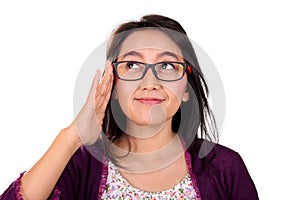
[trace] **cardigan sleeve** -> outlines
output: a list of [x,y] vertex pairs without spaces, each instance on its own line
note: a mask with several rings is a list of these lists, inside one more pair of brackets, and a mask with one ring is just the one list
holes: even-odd
[[[76,153],[68,163],[60,177],[48,199],[49,200],[70,199],[74,199],[74,193],[76,189],[76,183],[78,175],[76,168],[78,160],[78,153]],[[21,181],[20,181],[22,177],[25,172],[24,172],[20,174],[19,178],[14,181],[4,192],[0,197],[0,200],[23,200],[23,197],[21,193]]]
[[89,153],[89,152],[84,146],[75,153],[67,165],[59,179],[52,193],[49,198],[51,200],[55,200],[62,199],[60,200],[79,199],[97,199],[100,184],[102,167],[102,163]]
[[17,179],[6,189],[2,195],[0,195],[0,200],[23,200],[20,190],[21,190],[20,180],[23,175],[26,172],[22,172],[24,173],[21,173],[18,179]]
[[[76,169],[77,165],[77,164],[81,159],[79,158],[83,156],[77,155],[81,153],[76,152],[76,153],[71,159],[68,163],[60,177],[48,199],[48,200],[69,199],[75,199],[74,193],[76,190],[76,183],[78,180],[78,170]],[[23,198],[21,192],[21,185],[20,181],[24,173],[21,173],[20,177],[13,182],[0,197],[0,200],[23,200]]]
[[[99,190],[100,180],[101,174],[102,164],[89,153],[86,148],[82,147],[74,154],[68,163],[57,182],[52,192],[48,198],[48,200],[60,200],[79,199],[96,199]],[[21,193],[20,194],[21,189],[20,180],[24,173],[22,173],[18,179],[12,183],[0,197],[0,200],[23,200]]]

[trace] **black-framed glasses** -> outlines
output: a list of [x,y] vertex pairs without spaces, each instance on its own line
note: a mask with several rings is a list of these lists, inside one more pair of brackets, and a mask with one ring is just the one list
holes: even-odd
[[143,78],[148,70],[148,68],[151,68],[153,73],[158,80],[167,81],[175,81],[180,80],[183,76],[187,67],[187,63],[177,62],[160,62],[152,64],[148,64],[136,61],[121,61],[119,62],[114,62],[112,63],[114,67],[117,77],[122,80],[131,81],[143,79]]

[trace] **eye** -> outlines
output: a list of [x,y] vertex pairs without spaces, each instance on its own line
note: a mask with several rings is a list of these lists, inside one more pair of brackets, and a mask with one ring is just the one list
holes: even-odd
[[132,69],[140,69],[141,68],[139,64],[134,62],[127,62],[126,65],[127,68]]
[[160,67],[161,69],[166,70],[171,70],[175,69],[175,66],[171,63],[162,63]]

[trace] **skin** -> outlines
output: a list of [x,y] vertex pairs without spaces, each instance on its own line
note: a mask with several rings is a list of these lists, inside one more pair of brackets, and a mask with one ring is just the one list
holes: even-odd
[[[145,152],[154,151],[161,148],[168,143],[175,133],[171,132],[171,123],[172,117],[178,109],[182,101],[188,101],[189,97],[188,92],[186,92],[187,78],[185,73],[183,78],[177,81],[168,82],[157,80],[152,72],[149,68],[145,76],[142,80],[132,81],[128,81],[118,80],[115,88],[114,95],[118,100],[123,111],[128,118],[127,122],[126,131],[130,136],[135,136],[130,139],[135,143],[137,153],[138,152]],[[137,61],[147,63],[155,63],[165,61],[171,61],[184,62],[181,52],[178,46],[166,35],[163,32],[149,29],[149,30],[138,31],[128,36],[122,45],[119,56],[118,61],[129,60]],[[152,104],[139,101],[139,99],[146,97],[156,98],[162,100],[161,102]],[[157,141],[161,141],[161,144],[156,145]],[[143,148],[139,148],[138,146],[143,146]],[[143,135],[140,134],[142,131]]]
[[[129,81],[118,80],[114,93],[114,98],[118,99],[121,107],[127,118],[126,133],[132,146],[132,152],[148,155],[147,153],[158,152],[170,144],[176,136],[171,127],[172,118],[178,109],[182,101],[188,101],[190,95],[186,91],[187,80],[186,73],[182,79],[172,82],[167,82],[156,79],[151,69],[148,70],[143,80]],[[168,36],[161,32],[156,30],[145,30],[135,32],[126,39],[122,45],[118,61],[128,60],[146,63],[155,63],[165,61],[171,61],[184,62],[179,48]],[[175,152],[173,150],[179,146],[177,142],[177,146],[170,147],[172,154],[168,154],[171,159],[164,163],[166,158],[160,158],[159,153],[155,154],[154,159],[148,163],[143,162],[144,166],[148,166],[159,160],[164,164],[160,169],[142,173],[136,173],[136,169],[131,171],[119,170],[129,183],[138,188],[148,191],[160,191],[172,188],[187,174],[187,168],[182,148]],[[121,138],[116,144],[119,147],[126,150],[128,145],[125,139]],[[150,97],[161,101],[148,102],[139,100]],[[151,160],[149,155],[148,159]]]
[[[96,134],[92,131],[96,130],[99,131],[98,123],[95,127],[94,120],[101,124],[104,117],[104,111],[111,93],[111,89],[113,78],[112,68],[109,64],[106,68],[106,72],[100,83],[100,71],[96,71],[95,75],[87,101],[78,115],[69,126],[61,130],[47,151],[35,165],[27,172],[24,175],[21,179],[21,193],[24,200],[32,200],[47,199],[51,193],[55,185],[68,162],[72,156],[84,143],[83,141],[92,141]],[[83,130],[83,132],[79,132],[79,130]],[[90,134],[88,137],[86,133]]]
[[[118,80],[116,87],[116,95],[122,97],[118,99],[122,109],[129,118],[140,126],[155,125],[163,123],[165,121],[170,120],[177,110],[180,105],[184,95],[187,82],[186,75],[180,80],[172,82],[166,82],[159,80],[157,80],[152,71],[149,68],[145,76],[142,80],[130,81]],[[121,59],[148,63],[155,63],[163,61],[171,61],[184,62],[180,57],[179,59],[166,55],[162,55],[168,50],[163,50],[152,48],[141,49],[132,50],[129,52],[134,52],[138,55],[128,55]],[[156,107],[154,106],[160,107],[165,113],[163,118],[154,119],[151,115],[151,108]],[[141,101],[145,98],[153,98],[161,100],[157,102]],[[159,116],[158,113],[155,117]]]
[[[123,111],[128,118],[125,132],[135,137],[146,138],[154,136],[161,131],[170,132],[172,116],[176,113],[183,99],[186,99],[187,94],[185,91],[187,81],[186,79],[186,75],[180,80],[172,82],[165,82],[156,79],[151,69],[149,69],[142,80],[130,81],[118,80],[115,89],[115,98],[118,100]],[[153,48],[133,50],[139,55],[133,55],[127,56],[123,59],[151,63],[155,63],[163,61],[181,61],[169,56],[159,56],[167,51]],[[149,55],[155,59],[146,59]]]
[[[76,151],[83,145],[92,143],[98,138],[104,116],[104,112],[111,95],[111,90],[113,82],[113,71],[111,65],[107,64],[104,76],[100,82],[100,71],[96,72],[87,100],[81,111],[71,124],[65,128],[61,130],[47,151],[41,158],[21,179],[21,192],[25,200],[38,199],[47,199],[51,193],[56,183],[68,162]],[[181,80],[179,86],[175,82],[167,85],[156,80],[151,71],[148,71],[145,78],[134,85],[128,85],[130,91],[122,104],[120,97],[126,94],[121,93],[127,90],[127,86],[120,81],[117,87],[115,97],[119,99],[123,108],[128,106],[128,109],[123,109],[127,114],[129,121],[135,123],[127,123],[126,130],[132,130],[132,127],[147,127],[145,128],[153,132],[153,126],[160,126],[159,131],[151,137],[144,138],[130,137],[130,141],[134,146],[134,152],[151,152],[162,148],[174,138],[175,134],[171,130],[171,126],[170,119],[177,109],[181,101],[188,101],[188,95],[185,91],[186,77]],[[120,55],[124,55],[124,53],[134,49],[143,54],[143,58],[132,57],[131,59],[137,59],[146,63],[152,63],[171,58],[158,56],[162,49],[170,51],[177,55],[181,55],[180,50],[174,42],[161,32],[153,30],[135,32],[127,38],[123,44]],[[164,168],[151,172],[141,173],[137,173],[122,172],[122,175],[134,186],[147,191],[159,191],[171,188],[179,182],[187,173],[187,169],[184,155],[180,155],[179,158]],[[154,122],[150,113],[152,105],[144,105],[134,100],[134,98],[144,94],[148,95],[152,94],[162,96],[165,100],[158,108],[158,112],[163,111],[167,115]],[[116,145],[121,148],[126,149],[122,137]],[[135,113],[135,107],[139,108],[139,114],[141,114],[141,120]],[[131,124],[137,124],[140,126],[131,126]],[[145,41],[145,33],[147,37]]]

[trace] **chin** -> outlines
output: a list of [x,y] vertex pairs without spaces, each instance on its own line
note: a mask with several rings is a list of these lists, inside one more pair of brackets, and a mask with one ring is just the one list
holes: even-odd
[[151,122],[151,120],[149,119],[144,119],[138,118],[140,119],[131,119],[131,121],[135,124],[139,126],[147,126],[152,125]]
[[129,120],[135,124],[135,125],[142,126],[155,126],[160,125],[166,123],[166,121],[164,120],[154,120],[156,121],[151,120],[151,118],[150,117],[146,117],[144,118],[140,116],[141,117],[136,118],[132,118]]

